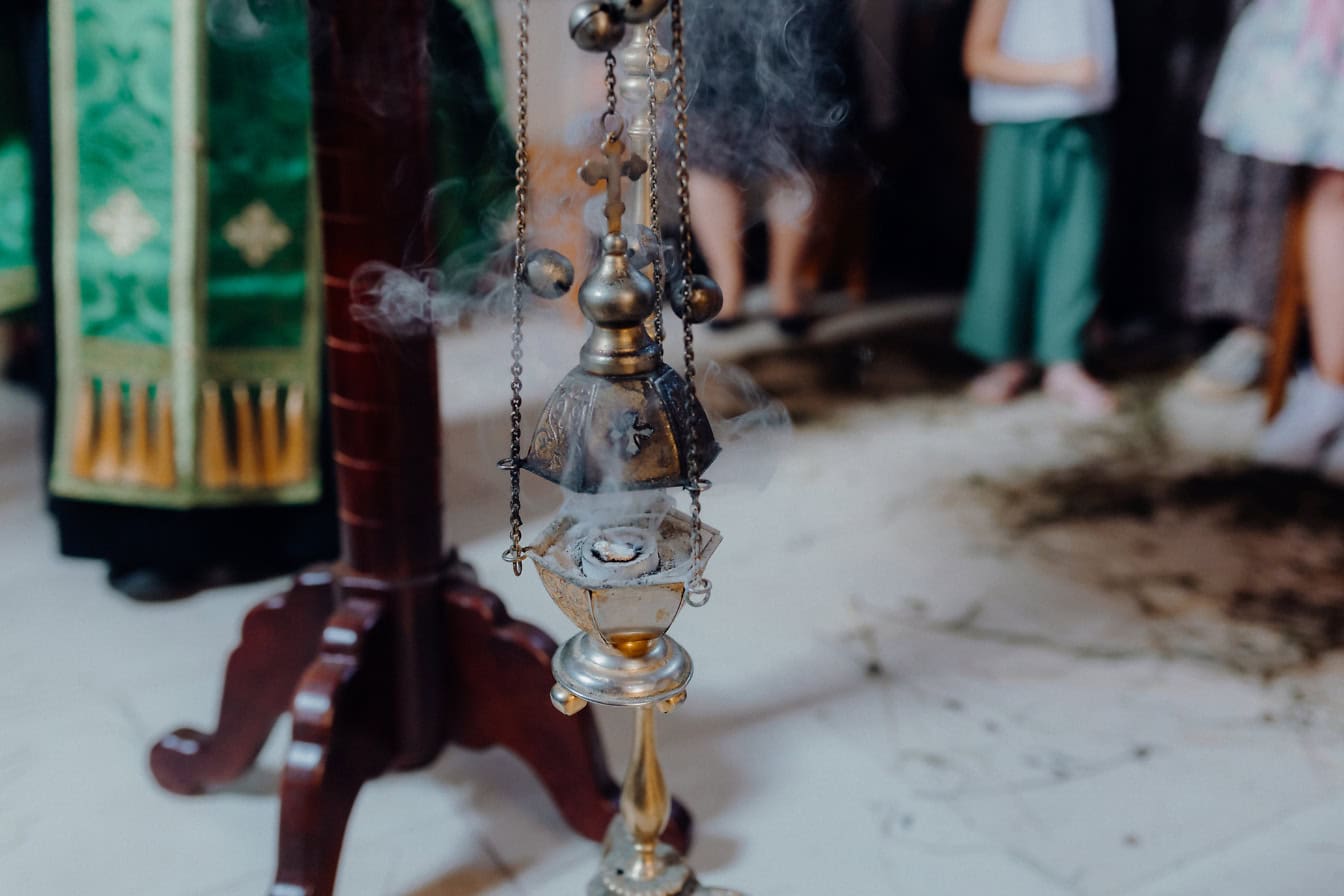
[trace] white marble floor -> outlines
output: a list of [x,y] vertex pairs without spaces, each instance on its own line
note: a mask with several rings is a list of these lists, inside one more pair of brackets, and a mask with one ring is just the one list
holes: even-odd
[[[1333,896],[1344,883],[1344,665],[1329,655],[1309,663],[1273,625],[1228,620],[1191,576],[1145,579],[1148,598],[1169,601],[1159,614],[1118,581],[1150,561],[1127,550],[1146,524],[1090,522],[1012,529],[997,486],[1088,463],[1192,469],[1243,450],[1256,426],[1256,401],[1200,407],[1151,376],[1129,390],[1139,410],[1104,425],[1079,424],[1038,398],[1001,410],[975,410],[950,393],[837,394],[815,401],[764,492],[726,486],[709,493],[706,514],[727,536],[713,567],[717,595],[708,609],[685,612],[676,631],[698,660],[690,701],[661,723],[669,778],[699,820],[693,860],[704,879],[768,896],[829,892],[854,896],[1204,896]],[[279,726],[254,773],[228,791],[201,798],[172,797],[154,786],[145,761],[153,739],[182,723],[211,726],[224,662],[243,612],[275,585],[223,589],[170,605],[136,605],[108,590],[99,564],[58,560],[37,484],[36,407],[25,395],[0,387],[0,893],[42,896],[260,896],[272,876],[277,805],[272,792],[287,732]],[[427,770],[375,781],[357,802],[338,883],[338,896],[467,896],[582,893],[597,848],[573,836],[519,763],[505,753],[455,751]],[[450,533],[515,613],[562,635],[570,630],[532,577],[515,580],[500,561],[504,511],[496,472],[501,334],[489,328],[444,340],[443,375],[449,442]],[[1151,522],[1179,550],[1154,557],[1226,573],[1241,561],[1213,523],[1184,525],[1161,509]],[[573,338],[534,339],[528,398],[538,400],[573,353]],[[751,331],[716,349],[745,356],[769,379],[773,339]],[[600,714],[613,758],[629,743],[620,714]],[[533,531],[557,500],[540,490],[527,500]]]

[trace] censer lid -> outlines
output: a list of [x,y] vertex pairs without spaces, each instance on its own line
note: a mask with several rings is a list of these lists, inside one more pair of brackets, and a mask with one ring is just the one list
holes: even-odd
[[591,493],[686,487],[690,486],[686,455],[694,439],[700,473],[717,457],[720,449],[702,406],[694,400],[684,379],[668,365],[660,362],[651,372],[630,376],[608,378],[578,367],[570,371],[549,397],[522,468],[574,492]]

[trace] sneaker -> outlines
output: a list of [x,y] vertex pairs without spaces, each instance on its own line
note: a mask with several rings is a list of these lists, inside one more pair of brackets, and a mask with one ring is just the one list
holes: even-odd
[[1316,469],[1324,460],[1327,447],[1344,429],[1344,387],[1321,380],[1313,370],[1308,369],[1298,374],[1290,384],[1286,404],[1281,412],[1261,435],[1255,451],[1255,461],[1268,466],[1304,471]]
[[1186,376],[1186,386],[1194,394],[1208,398],[1226,398],[1256,387],[1264,377],[1269,350],[1269,337],[1256,327],[1244,326],[1232,330],[1201,358]]

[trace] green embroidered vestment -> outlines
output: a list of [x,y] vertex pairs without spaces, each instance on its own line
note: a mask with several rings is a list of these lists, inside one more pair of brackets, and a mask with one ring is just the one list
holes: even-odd
[[25,96],[19,56],[17,23],[12,20],[12,10],[0,11],[0,315],[25,307],[34,300],[36,289],[36,273],[33,242],[32,167],[29,138],[29,125],[24,114]]
[[50,3],[58,362],[57,435],[51,489],[63,497],[165,507],[312,501],[320,490],[316,457],[320,378],[320,270],[310,153],[307,27],[302,5],[290,4],[243,36],[206,29],[205,0],[54,0]]
[[[57,429],[50,488],[61,497],[171,508],[313,501],[320,489],[316,431],[320,403],[321,267],[309,125],[311,105],[305,3],[269,4],[264,21],[251,18],[252,4],[182,0],[50,0],[58,376]],[[489,0],[440,0],[430,35],[435,155],[442,176],[432,213],[451,278],[466,278],[499,240],[492,224],[510,197],[511,140],[498,115],[502,76]],[[231,22],[214,21],[220,9],[230,10]]]

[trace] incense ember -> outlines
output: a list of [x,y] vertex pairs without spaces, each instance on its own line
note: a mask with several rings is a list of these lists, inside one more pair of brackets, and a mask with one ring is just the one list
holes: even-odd
[[634,527],[614,527],[604,529],[581,541],[579,554],[580,566],[585,576],[597,580],[629,580],[644,576],[657,570],[660,564],[656,535],[651,531]]

